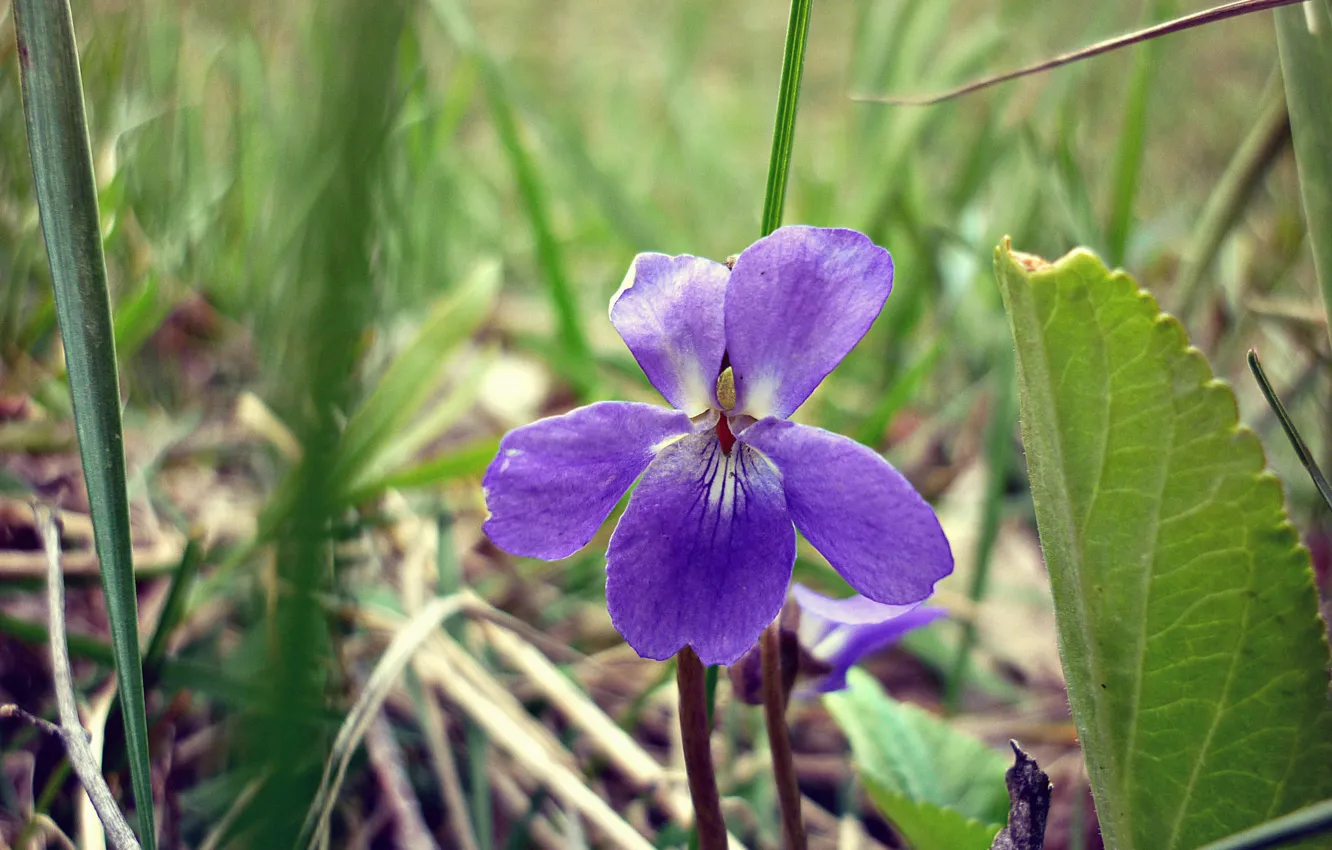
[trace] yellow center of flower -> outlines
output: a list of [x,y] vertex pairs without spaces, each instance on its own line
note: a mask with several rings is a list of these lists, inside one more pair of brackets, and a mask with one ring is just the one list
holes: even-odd
[[729,411],[734,408],[736,401],[734,379],[732,368],[728,366],[719,376],[716,386],[716,397],[723,410]]

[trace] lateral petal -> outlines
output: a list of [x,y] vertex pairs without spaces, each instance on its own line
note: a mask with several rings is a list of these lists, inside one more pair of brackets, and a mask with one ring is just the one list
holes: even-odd
[[900,473],[874,451],[850,439],[824,430],[779,419],[764,419],[737,434],[738,441],[761,451],[781,473],[787,505],[796,527],[857,592],[875,602],[896,605],[915,604],[930,595],[936,582],[953,571],[953,553],[934,512]]
[[552,560],[566,557],[586,544],[666,441],[692,431],[692,423],[684,413],[652,405],[622,402],[602,402],[582,407],[563,415],[543,419],[509,432],[501,441],[499,450],[483,478],[483,490],[490,515],[482,529],[499,547],[515,555]]

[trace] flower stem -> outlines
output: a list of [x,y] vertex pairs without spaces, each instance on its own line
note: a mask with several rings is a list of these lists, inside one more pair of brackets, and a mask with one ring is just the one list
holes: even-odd
[[785,195],[792,148],[797,109],[813,0],[792,0],[787,32],[769,168],[761,226],[761,236],[768,235],[780,226],[783,215]]
[[677,655],[677,679],[680,701],[680,719],[683,747],[690,792],[695,812],[695,824],[700,850],[726,850],[728,842],[712,760],[710,743],[711,725],[707,708],[705,668],[692,648],[686,646]]
[[786,720],[787,693],[782,670],[781,636],[778,626],[775,622],[764,631],[761,640],[764,712],[785,839],[786,850],[805,850],[806,839],[801,813],[801,799]]

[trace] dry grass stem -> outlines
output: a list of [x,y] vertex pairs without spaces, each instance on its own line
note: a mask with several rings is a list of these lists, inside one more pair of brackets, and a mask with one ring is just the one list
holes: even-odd
[[467,654],[449,638],[437,634],[434,643],[444,646],[452,645],[457,651],[423,653],[417,668],[422,680],[437,688],[484,730],[492,742],[520,764],[558,800],[587,818],[615,846],[632,850],[648,850],[652,845],[600,797],[595,794],[571,768],[572,757],[560,747],[552,753],[549,731],[537,725],[545,734],[538,738],[529,729],[535,724],[518,722],[511,711],[496,702],[487,688],[477,687],[473,677],[454,664],[456,659]]
[[317,792],[308,811],[302,834],[310,836],[306,846],[312,848],[319,847],[327,836],[330,815],[353,754],[388,695],[390,690],[416,651],[438,628],[443,621],[460,610],[463,600],[458,594],[433,600],[399,629],[370,676],[359,698],[346,717],[336,736]]
[[566,850],[565,842],[546,816],[538,811],[532,811],[534,798],[519,782],[492,759],[487,766],[488,779],[503,809],[517,823],[527,818],[528,836],[535,845],[546,850]]
[[222,818],[212,828],[197,850],[219,850],[221,843],[226,836],[232,826],[261,789],[263,785],[269,778],[271,771],[265,771],[265,773],[246,784]]
[[[113,676],[104,683],[85,708],[83,725],[88,731],[88,746],[97,762],[100,772],[106,737],[106,726],[116,695],[116,682]],[[79,795],[77,802],[79,831],[79,846],[84,850],[106,850],[106,837],[100,822],[100,815],[89,794],[85,792]]]
[[503,629],[487,625],[483,630],[490,645],[501,658],[523,675],[573,724],[584,732],[595,750],[615,764],[636,787],[651,790],[664,780],[663,767],[608,716],[539,651]]
[[48,611],[48,628],[55,690],[61,724],[61,734],[70,761],[109,839],[117,850],[137,850],[140,844],[125,819],[101,774],[100,761],[94,754],[79,716],[75,697],[66,634],[65,613],[65,599],[58,528],[54,517],[46,507],[33,504],[34,521],[41,537],[47,565]]
[[[683,780],[683,763],[678,771],[671,771],[655,759],[537,649],[502,628],[484,628],[487,639],[498,655],[529,680],[571,723],[586,733],[594,749],[618,768],[635,787],[651,793],[654,800],[674,821],[687,826],[693,822],[693,812]],[[743,844],[733,835],[729,835],[730,848],[744,848]]]
[[384,798],[395,822],[397,846],[412,848],[438,848],[423,818],[418,800],[402,765],[402,754],[386,716],[382,711],[372,723],[366,735],[366,745],[371,765],[379,779]]
[[455,845],[461,850],[479,850],[469,811],[448,739],[444,713],[434,699],[426,698],[422,701],[420,717],[424,739],[436,777],[440,785],[442,800]]

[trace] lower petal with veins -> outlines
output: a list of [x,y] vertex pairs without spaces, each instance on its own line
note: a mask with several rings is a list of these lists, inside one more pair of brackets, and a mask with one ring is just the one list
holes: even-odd
[[705,664],[730,664],[756,642],[763,629],[777,617],[784,600],[795,557],[795,536],[779,480],[773,468],[752,450],[738,444],[727,455],[714,434],[693,434],[667,447],[650,465],[612,537],[607,554],[607,602],[614,625],[641,656],[663,660],[690,644]]

